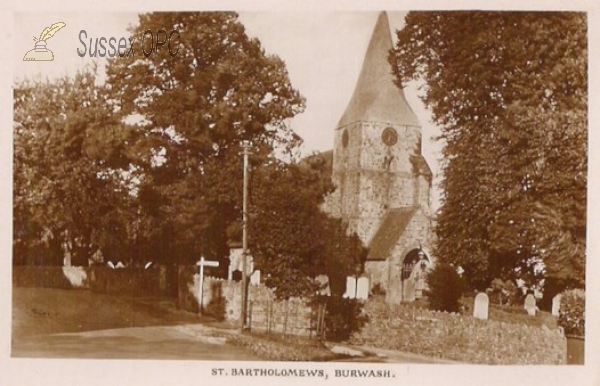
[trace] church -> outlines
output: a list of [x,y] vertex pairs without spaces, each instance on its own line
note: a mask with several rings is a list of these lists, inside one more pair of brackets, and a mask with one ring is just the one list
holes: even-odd
[[332,179],[337,189],[326,199],[323,210],[334,217],[344,219],[348,224],[350,232],[355,232],[369,249],[364,273],[370,280],[371,291],[385,292],[387,303],[413,301],[421,295],[424,285],[423,272],[435,261],[430,254],[434,238],[431,205],[432,172],[421,152],[422,136],[420,123],[406,100],[403,90],[396,85],[388,57],[393,46],[387,13],[381,12],[373,31],[353,94],[335,129],[333,151],[325,153],[332,158]]

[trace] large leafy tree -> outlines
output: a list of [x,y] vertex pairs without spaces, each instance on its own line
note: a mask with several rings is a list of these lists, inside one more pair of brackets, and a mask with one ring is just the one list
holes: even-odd
[[[253,165],[263,164],[272,151],[293,152],[299,141],[285,121],[304,109],[304,100],[291,84],[283,61],[276,56],[265,53],[258,40],[249,38],[234,12],[194,12],[190,13],[155,13],[140,15],[138,24],[131,29],[131,36],[137,38],[133,57],[115,58],[107,67],[107,80],[115,106],[121,116],[137,119],[140,147],[147,150],[140,153],[137,172],[139,184],[140,209],[144,220],[140,237],[149,242],[161,242],[152,250],[181,259],[198,258],[201,253],[210,258],[223,259],[227,251],[227,229],[241,217],[242,170],[239,141],[250,139],[253,143]],[[179,51],[173,57],[165,45],[147,57],[142,55],[141,37],[146,30],[179,31],[171,36],[171,52]],[[149,52],[149,38],[143,50]]]
[[546,277],[582,284],[584,280],[587,164],[587,27],[585,13],[560,12],[409,12],[404,29],[398,32],[398,42],[390,58],[398,81],[424,80],[423,99],[442,131],[441,138],[445,142],[442,187],[444,195],[437,228],[439,242],[436,251],[441,260],[462,265],[472,287],[486,287],[494,277],[513,278],[518,275],[531,283],[539,280],[538,269],[543,266]]
[[[129,183],[125,171],[129,169],[130,162],[127,147],[131,132],[112,115],[102,88],[95,85],[96,78],[93,71],[83,71],[71,78],[64,78],[51,82],[31,82],[26,80],[14,85],[14,242],[16,263],[61,264],[64,253],[71,254],[73,264],[87,265],[87,260],[94,251],[89,249],[95,244],[100,247],[116,246],[115,240],[125,241],[128,237]],[[41,248],[53,252],[43,260],[33,258]]]
[[345,290],[346,277],[362,272],[366,255],[366,251],[357,235],[347,235],[347,225],[339,219],[330,218],[320,208],[326,195],[333,190],[333,185],[329,177],[328,165],[318,155],[296,163],[273,162],[254,171],[252,179],[250,214],[250,247],[256,266],[266,278],[266,284],[274,289],[277,296],[284,299],[295,297],[314,295],[317,285],[314,279],[317,275],[325,274],[329,277],[332,293],[341,296]]

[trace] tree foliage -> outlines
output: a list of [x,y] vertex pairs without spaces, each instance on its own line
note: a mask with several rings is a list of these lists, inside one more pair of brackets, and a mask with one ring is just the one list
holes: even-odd
[[90,249],[93,243],[104,246],[109,238],[113,245],[127,237],[128,227],[128,181],[122,172],[128,169],[129,159],[127,147],[131,132],[115,118],[108,107],[103,89],[95,86],[95,76],[93,71],[84,71],[71,78],[63,78],[53,82],[34,82],[24,81],[15,85],[14,92],[14,228],[15,260],[18,264],[26,262],[28,253],[45,246],[53,250],[50,260],[33,262],[37,264],[62,264],[63,252],[68,252],[72,257],[74,264],[85,264],[92,253]]
[[[326,216],[320,209],[324,196],[332,191],[329,165],[317,156],[297,163],[294,158],[299,139],[285,121],[304,109],[304,100],[291,85],[282,59],[265,53],[258,40],[247,37],[234,12],[198,12],[194,13],[155,13],[142,15],[130,32],[139,41],[145,30],[179,30],[179,39],[172,40],[171,50],[180,49],[174,57],[162,46],[155,55],[142,56],[140,46],[134,46],[135,57],[116,58],[108,63],[106,85],[99,85],[94,72],[85,72],[53,82],[16,84],[14,108],[15,157],[14,208],[15,249],[23,262],[40,244],[54,264],[61,264],[64,246],[74,255],[73,264],[84,265],[98,246],[106,259],[135,264],[149,262],[189,264],[201,257],[221,261],[220,269],[227,271],[228,241],[238,240],[242,217],[242,159],[240,141],[252,141],[250,197],[250,247],[256,266],[281,298],[314,294],[316,275],[324,273],[331,276],[335,293],[342,292],[346,276],[362,270],[366,253],[357,235],[346,236],[346,224]],[[293,160],[285,163],[276,155]]]
[[[258,40],[249,38],[234,12],[193,12],[188,13],[155,13],[140,15],[138,24],[131,29],[131,37],[137,37],[136,56],[112,60],[107,68],[108,82],[113,100],[121,116],[142,118],[138,127],[140,149],[138,168],[141,207],[145,225],[143,237],[149,243],[158,238],[165,243],[159,249],[177,251],[178,261],[196,259],[202,254],[207,258],[223,260],[221,266],[226,269],[227,229],[241,220],[242,176],[240,141],[247,140],[253,141],[253,165],[261,165],[275,150],[292,153],[300,141],[285,121],[303,110],[304,100],[291,84],[283,61],[276,56],[265,53]],[[173,57],[165,46],[148,57],[141,56],[141,37],[148,28],[152,31],[176,29],[179,33],[172,36],[171,51],[180,50]]]
[[429,289],[429,307],[433,310],[452,312],[458,312],[460,309],[460,300],[464,290],[464,282],[453,266],[444,262],[440,262],[427,274],[427,282]]
[[325,168],[328,166],[317,157],[297,163],[289,164],[278,162],[256,170],[252,178],[250,229],[250,245],[256,266],[266,278],[266,284],[275,289],[276,296],[286,299],[295,296],[313,295],[317,288],[314,278],[318,275],[325,274],[329,277],[332,293],[341,295],[345,289],[346,276],[362,272],[366,251],[357,235],[347,235],[347,225],[340,220],[328,217],[320,208],[325,196],[333,190],[333,185]]
[[439,241],[436,253],[441,260],[461,265],[472,287],[486,288],[493,278],[509,279],[518,276],[530,282],[539,280],[535,270],[543,262],[546,277],[575,280],[581,284],[584,279],[586,212],[587,158],[587,27],[585,14],[568,12],[409,12],[405,28],[398,32],[398,42],[390,58],[399,83],[421,78],[425,84],[422,98],[442,132],[444,162],[442,183],[443,199],[438,218],[437,232]]

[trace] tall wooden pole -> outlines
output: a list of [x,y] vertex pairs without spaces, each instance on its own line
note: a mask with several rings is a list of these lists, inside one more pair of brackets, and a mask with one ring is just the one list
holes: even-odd
[[242,296],[241,319],[241,325],[240,327],[242,332],[246,329],[247,308],[247,234],[248,219],[247,210],[248,174],[248,162],[249,150],[251,145],[249,141],[243,141],[242,143],[244,160],[243,161],[243,217],[242,262]]

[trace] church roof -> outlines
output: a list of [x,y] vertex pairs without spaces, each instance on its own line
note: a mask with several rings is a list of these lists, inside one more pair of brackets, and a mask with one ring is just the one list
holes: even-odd
[[388,18],[386,12],[381,12],[376,23],[353,95],[344,113],[339,122],[338,128],[358,121],[369,122],[383,122],[403,125],[420,126],[418,119],[406,101],[403,91],[394,82],[395,78],[392,73],[392,68],[388,60],[389,53],[393,47]]
[[380,226],[372,240],[369,246],[369,252],[366,260],[385,260],[400,237],[404,232],[408,224],[418,209],[414,207],[407,207],[405,208],[398,208],[390,209],[384,218]]

